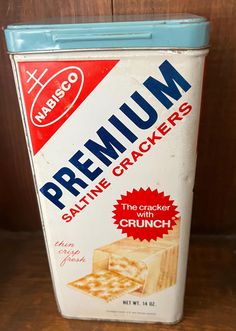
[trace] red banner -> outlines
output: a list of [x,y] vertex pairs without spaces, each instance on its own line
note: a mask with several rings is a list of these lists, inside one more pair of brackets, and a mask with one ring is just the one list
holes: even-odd
[[82,103],[111,70],[119,60],[92,60],[90,61],[51,61],[29,62],[21,62],[18,64],[25,107],[26,111],[29,130],[34,154],[36,154],[61,126]]

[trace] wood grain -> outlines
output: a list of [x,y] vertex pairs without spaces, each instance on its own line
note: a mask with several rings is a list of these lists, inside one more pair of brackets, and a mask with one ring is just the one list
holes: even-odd
[[[26,229],[31,230],[40,228],[40,223],[30,167],[17,99],[15,89],[12,72],[5,45],[3,33],[0,33],[0,54],[1,58],[0,71],[0,89],[1,93],[0,104],[0,201],[0,210],[1,214],[0,223],[0,227],[15,230],[22,230]],[[8,0],[4,1],[0,1],[0,21],[2,26],[16,22],[23,22],[46,19],[52,17],[91,15],[111,15],[111,4],[110,0],[82,0],[78,1],[74,0],[56,0],[50,1],[42,0],[38,1],[24,0]]]
[[7,331],[20,330],[35,331],[129,331],[152,331],[156,330],[161,331],[235,331],[236,327],[236,238],[193,237],[191,242],[185,301],[185,309],[183,321],[175,326],[170,326],[151,324],[140,324],[68,320],[61,317],[57,310],[52,288],[42,235],[37,233],[32,234],[0,232],[0,259],[2,267],[0,275],[1,290],[0,303],[0,331]]
[[[193,233],[231,234],[236,232],[236,206],[235,202],[236,194],[236,113],[234,109],[234,92],[236,88],[236,29],[234,21],[236,14],[236,1],[211,0],[207,1],[183,0],[89,0],[76,1],[50,0],[35,1],[25,0],[8,0],[0,2],[0,18],[3,25],[14,22],[23,22],[58,16],[97,15],[122,14],[163,13],[190,12],[205,16],[211,20],[211,50],[207,60],[202,108],[199,144],[193,215]],[[17,230],[24,229],[38,229],[40,225],[32,179],[18,107],[14,84],[2,34],[0,38],[1,55],[0,82],[1,95],[0,102],[0,151],[1,155],[0,170],[0,208],[1,214],[0,227]]]

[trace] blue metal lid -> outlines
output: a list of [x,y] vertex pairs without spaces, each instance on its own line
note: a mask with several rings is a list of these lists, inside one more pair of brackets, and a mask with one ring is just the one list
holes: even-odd
[[53,20],[35,23],[9,25],[5,30],[5,35],[8,51],[14,53],[22,52],[51,51],[75,49],[119,48],[148,48],[153,47],[173,49],[194,49],[207,47],[209,42],[209,22],[204,18],[199,16],[187,14],[175,14],[173,15],[141,15],[127,16],[123,15],[117,16],[93,17],[61,18],[60,22]]

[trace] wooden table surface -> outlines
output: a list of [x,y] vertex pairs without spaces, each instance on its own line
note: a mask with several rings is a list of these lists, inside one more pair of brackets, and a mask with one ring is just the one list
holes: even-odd
[[146,331],[163,330],[200,331],[231,331],[236,330],[236,239],[231,237],[192,237],[191,241],[184,314],[184,320],[176,326],[167,326],[159,324],[140,324],[69,320],[62,318],[57,311],[53,294],[43,238],[41,233],[20,233],[0,232],[0,260],[1,264],[0,281],[1,286],[0,307],[0,331],[109,331],[132,331],[139,330]]

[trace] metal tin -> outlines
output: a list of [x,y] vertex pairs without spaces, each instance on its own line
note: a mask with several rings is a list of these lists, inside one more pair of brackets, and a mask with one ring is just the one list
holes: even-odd
[[196,158],[197,134],[198,130],[204,62],[208,40],[208,21],[193,15],[142,21],[89,23],[53,25],[45,24],[10,26],[5,30],[8,48],[10,52],[26,137],[28,146],[55,293],[59,309],[63,316],[69,318],[118,320],[119,321],[176,323],[182,316]]

